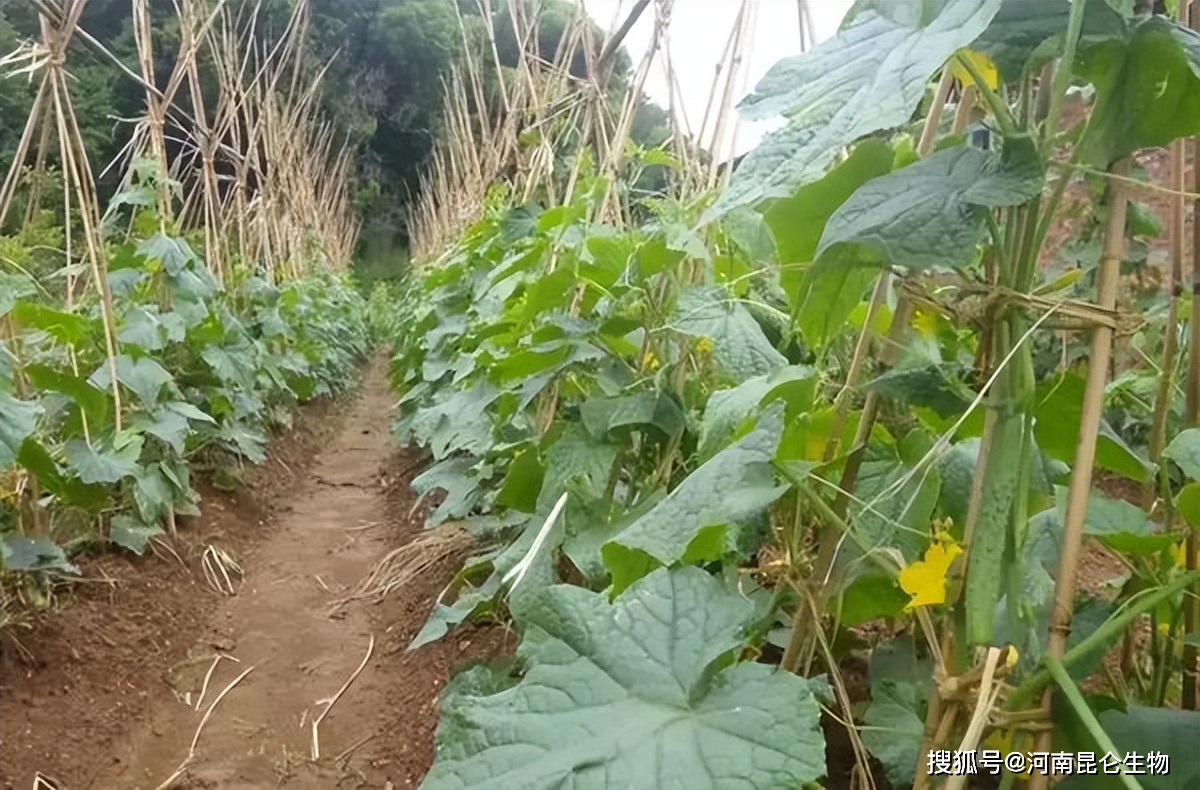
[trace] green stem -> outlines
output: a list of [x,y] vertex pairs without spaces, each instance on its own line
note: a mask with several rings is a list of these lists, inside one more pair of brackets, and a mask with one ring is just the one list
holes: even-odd
[[1159,707],[1164,707],[1170,679],[1175,674],[1175,667],[1173,659],[1176,648],[1176,632],[1179,627],[1183,612],[1182,608],[1173,611],[1162,654],[1156,658],[1162,668],[1160,674],[1159,682],[1153,704]]
[[1019,633],[1026,610],[1024,604],[1024,573],[1021,563],[1021,550],[1026,537],[1029,517],[1029,492],[1034,444],[1032,415],[1025,414],[1021,441],[1020,466],[1011,514],[1012,519],[1008,533],[1005,562],[1007,610],[1010,633]]
[[623,452],[617,452],[614,458],[606,485],[604,500],[607,510],[611,513],[613,499],[623,467]]
[[1021,293],[1028,293],[1032,288],[1036,276],[1041,245],[1038,235],[1038,217],[1042,198],[1036,197],[1023,207],[1022,225],[1023,233],[1019,258],[1016,263],[1017,268],[1014,277],[1013,288]]
[[987,83],[986,79],[971,59],[960,54],[956,56],[958,63],[969,73],[976,88],[996,120],[1002,133],[1007,136],[1014,134],[1017,130],[1016,122],[1007,104]]
[[1001,228],[997,221],[993,212],[986,212],[985,216],[988,226],[990,234],[993,240],[994,252],[994,260],[1007,261],[1008,246],[1006,243],[1006,234],[1005,230]]
[[1063,55],[1058,64],[1054,74],[1053,91],[1043,139],[1043,148],[1048,148],[1057,133],[1062,114],[1067,92],[1070,86],[1077,48],[1082,28],[1086,0],[1072,0],[1069,15],[1068,26]]
[[[1048,655],[1044,660],[1049,672],[1063,691],[1071,705],[1101,750],[1107,753],[1118,754],[1117,749],[1092,712],[1083,696],[1063,665],[1058,659]],[[1143,790],[1136,779],[1122,771],[1120,775],[1122,783],[1127,790]]]
[[[1136,600],[1070,649],[1063,655],[1062,665],[1070,666],[1081,658],[1114,641],[1122,632],[1128,623],[1176,595],[1200,578],[1200,572],[1190,572],[1182,575],[1163,587]],[[1032,674],[1010,695],[1008,707],[1011,711],[1023,708],[1053,679],[1048,669],[1044,667]],[[1048,657],[1043,659],[1044,666]]]

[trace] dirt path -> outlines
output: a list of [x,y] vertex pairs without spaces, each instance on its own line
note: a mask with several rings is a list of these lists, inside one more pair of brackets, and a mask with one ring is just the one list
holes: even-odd
[[[430,764],[438,693],[453,666],[462,660],[504,649],[505,634],[489,630],[470,630],[411,654],[403,651],[456,566],[450,557],[380,605],[355,601],[335,611],[331,605],[361,583],[382,556],[419,533],[423,513],[413,514],[409,484],[414,465],[391,442],[386,365],[379,361],[367,370],[360,398],[337,409],[317,453],[287,488],[285,502],[237,558],[246,573],[236,595],[221,598],[202,583],[199,550],[192,552],[190,588],[174,598],[174,608],[144,614],[161,642],[171,645],[139,672],[137,654],[110,637],[81,656],[83,671],[73,676],[72,705],[58,708],[58,715],[97,723],[88,731],[43,716],[5,723],[0,763],[12,755],[43,754],[39,769],[59,780],[63,789],[152,790],[174,774],[186,757],[207,709],[228,688],[199,733],[194,756],[173,787],[260,790],[267,788],[414,788]],[[114,733],[100,711],[110,706],[137,705],[137,715],[115,720],[124,728]],[[319,725],[319,759],[313,761],[313,722],[351,678],[355,677]],[[68,752],[96,735],[103,737],[89,763]],[[53,689],[26,690],[31,711],[52,703]],[[134,689],[141,705],[104,687],[117,677]],[[33,777],[4,773],[0,786],[29,787]],[[63,639],[78,637],[64,629]]]

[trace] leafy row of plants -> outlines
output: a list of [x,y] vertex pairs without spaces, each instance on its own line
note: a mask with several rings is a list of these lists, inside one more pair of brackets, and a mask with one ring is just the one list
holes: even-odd
[[[742,106],[751,117],[784,116],[788,123],[749,155],[720,194],[646,203],[654,219],[635,229],[594,220],[611,183],[586,166],[567,204],[515,206],[495,187],[484,215],[444,257],[411,276],[399,318],[392,380],[400,396],[397,439],[427,449],[433,464],[413,482],[418,494],[443,493],[429,524],[463,521],[489,550],[471,559],[442,596],[413,648],[470,619],[511,618],[523,634],[517,658],[461,673],[445,691],[436,762],[422,787],[801,787],[827,774],[820,709],[860,723],[851,733],[895,786],[930,787],[926,754],[962,744],[1013,751],[1168,752],[1170,775],[1074,777],[1075,787],[1192,788],[1200,778],[1193,758],[1200,713],[1171,709],[1199,636],[1185,627],[1198,575],[1184,539],[1200,527],[1200,432],[1175,408],[1164,410],[1170,440],[1155,452],[1105,418],[1103,387],[1114,333],[1126,328],[1112,301],[1128,238],[1143,232],[1121,189],[1131,153],[1200,131],[1200,78],[1200,36],[1166,18],[1135,13],[1118,2],[971,0],[942,3],[859,0],[835,39],[775,66]],[[1043,247],[1068,183],[1082,177],[1098,184],[1099,245],[1076,240],[1079,262],[1064,272],[1043,265]],[[1076,577],[1081,536],[1117,557],[1126,571],[1102,590],[1078,591]],[[836,669],[849,652],[870,647],[870,704],[852,704]],[[951,74],[978,99],[979,115],[940,120]],[[1093,485],[1093,468],[1146,490],[1145,506],[1110,497]],[[1152,402],[1120,398],[1120,378],[1106,400],[1124,426],[1151,419]],[[1089,119],[1065,132],[1061,121],[1070,88],[1095,88]],[[1103,659],[1146,618],[1150,637],[1116,672]],[[1091,351],[1044,358],[1043,338],[1074,344],[1090,333]],[[1132,347],[1159,351],[1154,327],[1141,327]],[[1077,685],[1101,670],[1101,683],[1084,696]]]
[[[217,282],[187,239],[160,225],[150,210],[142,208],[132,219],[133,234],[113,238],[107,248],[106,292],[82,285],[80,267],[61,255],[63,230],[48,222],[35,223],[18,235],[0,238],[0,566],[10,571],[72,571],[72,554],[108,542],[141,554],[152,537],[174,527],[176,515],[197,514],[198,497],[191,483],[197,466],[227,471],[246,461],[263,462],[269,431],[289,424],[295,405],[338,392],[355,381],[355,368],[376,342],[366,321],[366,301],[345,277],[326,272],[276,285],[246,267],[224,284]],[[102,298],[111,299],[111,326],[105,319]]]

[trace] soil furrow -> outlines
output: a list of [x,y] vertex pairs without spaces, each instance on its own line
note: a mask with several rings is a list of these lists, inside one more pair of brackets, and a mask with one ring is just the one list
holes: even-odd
[[[154,789],[180,769],[195,739],[195,751],[174,788],[400,788],[416,786],[431,761],[438,693],[455,662],[504,648],[505,635],[492,630],[469,630],[413,653],[403,651],[455,568],[454,557],[446,557],[378,605],[360,599],[335,608],[388,552],[419,534],[422,512],[414,513],[409,488],[414,463],[391,443],[386,365],[379,361],[367,369],[360,396],[332,419],[335,424],[296,476],[274,517],[253,513],[260,526],[256,541],[231,533],[246,525],[237,502],[205,502],[205,508],[234,510],[212,545],[233,546],[244,575],[232,596],[220,597],[203,582],[203,544],[189,547],[190,578],[178,575],[191,592],[167,591],[172,607],[146,614],[146,632],[167,645],[139,667],[128,643],[101,626],[85,658],[94,673],[75,678],[74,702],[91,710],[129,703],[109,693],[104,684],[118,678],[138,691],[137,715],[115,718],[124,731],[99,733],[103,738],[57,764],[54,747],[41,744],[56,739],[88,739],[93,733],[35,716],[5,725],[1,754],[46,754],[37,770],[56,778],[63,788]],[[26,672],[30,708],[46,704],[36,670]],[[6,771],[0,786],[29,787],[34,777]],[[22,682],[12,667],[5,668],[4,691]],[[314,742],[312,725],[328,707]],[[202,729],[203,716],[225,690]]]

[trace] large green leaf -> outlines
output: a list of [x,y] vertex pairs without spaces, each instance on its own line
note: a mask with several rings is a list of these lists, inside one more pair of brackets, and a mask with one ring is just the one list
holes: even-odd
[[485,383],[481,382],[467,390],[446,392],[434,403],[418,411],[412,422],[413,437],[421,444],[428,444],[431,448],[435,458],[439,460],[457,451],[462,451],[480,455],[490,446],[492,438],[492,426],[487,409],[501,394],[497,389]]
[[855,147],[847,160],[834,168],[820,180],[802,187],[792,196],[772,203],[762,215],[775,240],[778,260],[781,265],[780,281],[794,312],[803,304],[804,264],[811,263],[827,222],[836,209],[866,182],[890,172],[893,165],[894,153],[884,140],[868,139]]
[[[989,56],[1006,82],[1013,83],[1019,79],[1024,70],[1060,53],[1067,28],[1071,5],[1070,0],[1005,0],[985,32],[971,45],[973,49]],[[1125,24],[1121,16],[1105,0],[1093,0],[1085,4],[1081,37],[1085,42],[1099,38],[1123,35]]]
[[529,667],[518,685],[487,683],[488,688],[460,683],[446,692],[434,766],[421,785],[424,790],[541,790],[545,788],[588,788],[645,787],[702,790],[796,788],[825,774],[824,739],[819,727],[819,709],[805,680],[757,662],[726,665],[742,641],[754,609],[748,600],[727,592],[717,580],[691,567],[651,574],[609,604],[606,596],[568,585],[545,589],[524,611],[530,629],[521,648]]
[[[618,590],[627,585],[638,574],[626,572],[628,568],[646,569],[658,564],[669,566],[687,556],[695,561],[716,559],[737,549],[738,528],[761,514],[786,489],[776,486],[771,465],[782,430],[782,407],[776,404],[764,413],[755,429],[740,440],[716,455],[693,472],[658,505],[604,546],[602,552]],[[653,562],[634,562],[629,553],[650,558]]]
[[930,661],[918,658],[912,640],[903,636],[890,644],[874,649],[870,662],[871,701],[864,715],[863,743],[880,762],[889,781],[895,787],[911,786],[918,760],[924,728],[924,712],[930,688],[933,667]]
[[[801,401],[806,394],[809,403],[816,384],[817,371],[809,366],[793,365],[779,369],[768,375],[754,377],[735,387],[716,391],[711,394],[705,408],[701,424],[699,453],[703,459],[709,458],[734,436],[741,425],[754,414],[758,407],[786,394],[791,389],[801,389]],[[808,404],[800,403],[801,410]]]
[[111,395],[105,389],[98,387],[85,378],[68,371],[63,371],[44,365],[35,365],[26,366],[25,372],[31,383],[39,389],[66,395],[77,405],[93,424],[103,423],[109,408]]
[[1182,487],[1176,497],[1175,504],[1176,510],[1190,527],[1200,528],[1200,482],[1191,482]]
[[892,369],[868,383],[865,388],[884,397],[914,406],[923,406],[931,409],[943,418],[960,415],[964,413],[976,396],[963,382],[964,367],[945,363],[937,364],[931,363],[926,365]]
[[156,437],[169,445],[178,453],[184,453],[186,439],[191,429],[187,419],[174,411],[159,408],[151,412],[140,412],[130,417],[130,425],[136,428]]
[[[1168,533],[1161,533],[1143,510],[1138,506],[1123,500],[1110,498],[1094,490],[1089,493],[1085,525],[1085,534],[1091,535],[1110,548],[1125,553],[1149,554],[1172,545],[1178,538]],[[1068,496],[1068,488],[1059,485],[1056,489],[1056,509],[1059,525],[1065,522]]]
[[[1200,711],[1130,706],[1126,711],[1107,710],[1099,714],[1098,721],[1109,736],[1121,757],[1131,754],[1139,756],[1136,765],[1140,772],[1135,778],[1144,790],[1192,790],[1200,786],[1200,762],[1196,758],[1196,749],[1200,739]],[[1125,786],[1118,775],[1105,775],[1101,768],[1096,775],[1078,775],[1066,777],[1059,786],[1064,790],[1122,790]],[[1157,758],[1152,772],[1147,757],[1150,753],[1166,756],[1165,762]],[[1094,750],[1099,747],[1093,741],[1088,748]],[[1097,760],[1103,755],[1097,752]]]
[[773,347],[760,326],[741,303],[733,299],[722,288],[694,287],[684,291],[679,295],[672,327],[683,334],[710,338],[714,345],[713,354],[715,359],[732,378],[739,383],[755,376],[766,374],[788,363],[787,359]]
[[29,437],[23,444],[17,458],[17,463],[24,467],[29,473],[36,476],[44,492],[57,496],[65,503],[82,508],[94,514],[110,504],[108,495],[103,485],[85,484],[73,475],[65,475],[44,445],[37,441],[35,437]]
[[27,328],[44,331],[59,341],[71,345],[77,345],[83,342],[94,324],[82,315],[61,311],[33,302],[20,301],[16,303],[11,312],[12,317],[20,324]]
[[22,443],[35,431],[37,418],[42,410],[37,402],[18,400],[0,389],[0,468],[6,467],[13,463],[20,451]]
[[840,604],[836,612],[838,621],[843,628],[853,628],[874,620],[899,617],[911,600],[911,596],[901,588],[895,575],[870,567],[862,570],[846,588],[841,595]]
[[3,561],[0,566],[12,570],[39,571],[51,570],[75,574],[79,572],[77,568],[69,562],[62,548],[46,538],[33,538],[14,534],[3,537],[0,547],[2,551]]
[[264,432],[258,427],[247,421],[239,420],[230,420],[222,423],[219,427],[217,435],[227,450],[243,457],[255,464],[262,463],[266,457],[266,437]]
[[131,344],[147,351],[154,351],[162,349],[166,345],[163,336],[164,332],[156,314],[140,306],[135,305],[126,312],[122,319],[118,330],[117,339],[123,344]]
[[802,187],[792,196],[772,203],[763,215],[775,238],[781,267],[779,278],[804,340],[814,348],[823,347],[828,340],[843,329],[850,313],[860,302],[874,273],[848,268],[837,273],[825,272],[815,273],[810,265],[829,218],[858,188],[868,181],[891,171],[894,158],[893,150],[882,140],[868,139],[856,146],[847,160],[834,168],[820,180]]
[[138,243],[136,250],[138,254],[149,260],[158,260],[166,271],[172,274],[178,274],[191,262],[197,260],[197,256],[185,239],[177,237],[172,237],[160,232]]
[[655,492],[645,497],[629,510],[614,507],[602,497],[588,497],[583,485],[576,483],[570,487],[571,495],[563,511],[564,529],[561,551],[596,589],[607,586],[611,574],[603,561],[602,549],[605,544],[656,506],[666,494],[662,492]]
[[19,300],[29,297],[37,293],[37,288],[33,279],[23,273],[14,273],[0,272],[0,317],[7,315],[17,304]]
[[777,253],[776,246],[768,225],[764,220],[764,215],[748,207],[741,207],[732,211],[723,218],[722,225],[728,236],[745,254],[749,260],[756,263],[769,260]]
[[[1066,464],[1073,463],[1078,440],[1085,381],[1078,372],[1070,371],[1040,383],[1037,389],[1037,404],[1035,408],[1035,436],[1038,446],[1051,458]],[[1150,478],[1153,467],[1134,452],[1106,423],[1102,421],[1096,452],[1096,466],[1117,473],[1137,482],[1143,482]]]
[[256,373],[254,347],[246,338],[238,337],[235,341],[222,344],[207,344],[201,353],[202,358],[223,381],[235,384],[247,390],[253,390]]
[[164,471],[167,467],[158,463],[151,463],[138,468],[133,489],[134,500],[142,520],[147,525],[157,525],[170,511],[171,506],[175,501],[175,486],[179,481],[172,481],[171,477]]
[[1194,481],[1200,481],[1200,429],[1194,428],[1183,431],[1177,435],[1163,450],[1163,457],[1172,461],[1181,469],[1188,478]]
[[[143,407],[149,408],[155,405],[162,390],[167,384],[173,381],[173,377],[156,360],[146,357],[134,359],[127,355],[120,355],[116,360],[117,380],[135,394]],[[89,382],[96,387],[105,389],[111,385],[111,369],[108,363],[103,363],[90,377]]]
[[808,267],[799,288],[801,303],[797,316],[797,324],[806,343],[814,348],[824,348],[828,342],[848,330],[847,320],[855,308],[862,302],[868,288],[877,276],[877,272],[867,267],[844,266],[832,268]]
[[527,447],[516,454],[508,466],[504,481],[496,495],[496,504],[524,512],[532,513],[536,508],[539,493],[541,489],[546,471],[538,455],[536,447]]
[[607,437],[610,432],[616,432],[622,429],[639,429],[654,428],[662,438],[671,438],[682,432],[685,426],[684,416],[675,399],[661,392],[643,392],[612,398],[594,398],[582,403],[581,414],[584,425],[596,437]]
[[1111,39],[1083,49],[1080,54],[1079,72],[1096,86],[1097,96],[1091,119],[1085,152],[1090,163],[1105,168],[1114,161],[1139,149],[1165,145],[1175,139],[1196,134],[1200,129],[1200,115],[1191,111],[1200,101],[1200,35],[1161,16],[1147,18],[1136,26],[1130,36],[1123,40]]
[[436,463],[413,479],[411,486],[419,501],[435,490],[445,491],[445,498],[430,515],[427,522],[431,525],[441,523],[449,519],[462,518],[470,514],[481,501],[483,494],[475,468],[475,459],[462,456],[447,458]]
[[847,255],[851,262],[884,266],[896,265],[919,271],[933,266],[962,267],[971,263],[985,229],[985,216],[976,207],[994,208],[1021,204],[1040,192],[1044,175],[1032,142],[1025,137],[1007,141],[1002,155],[969,147],[946,148],[919,162],[867,182],[833,213],[827,224],[816,253],[819,263],[843,261]]
[[807,53],[782,60],[771,69],[739,107],[750,120],[782,115],[790,119],[787,127],[767,135],[739,166],[728,188],[705,216],[715,217],[741,205],[793,194],[797,187],[820,178],[837,153],[848,144],[868,134],[906,124],[925,96],[927,79],[958,49],[967,45],[984,31],[1001,5],[1000,0],[957,0],[953,2],[890,1],[865,4],[852,22],[837,35]]
[[[915,561],[928,544],[928,526],[940,494],[941,480],[935,467],[915,472],[912,467],[900,460],[881,460],[863,462],[855,495],[858,501],[851,506],[853,526],[870,546],[899,550],[907,562]],[[856,546],[847,543],[842,553],[846,561],[861,555]]]
[[116,483],[126,477],[135,475],[138,470],[138,462],[143,442],[141,437],[137,436],[118,450],[107,447],[96,448],[81,439],[72,439],[66,442],[63,449],[67,463],[84,483]]
[[546,471],[538,501],[538,509],[548,514],[554,503],[567,489],[567,485],[573,481],[579,482],[591,498],[602,498],[617,454],[617,446],[590,434],[579,423],[569,423],[546,451],[545,465]]
[[888,450],[884,448],[872,458],[863,462],[850,508],[850,523],[860,538],[855,541],[846,541],[838,555],[839,566],[850,568],[861,560],[863,542],[873,549],[896,550],[910,563],[919,558],[929,544],[929,525],[939,500],[941,480],[937,465],[924,465],[923,458],[932,446],[932,437],[919,430],[913,430],[898,444]]
[[148,525],[131,516],[122,514],[114,517],[110,525],[110,539],[112,543],[127,549],[139,555],[143,553],[151,538],[164,532],[157,525]]

